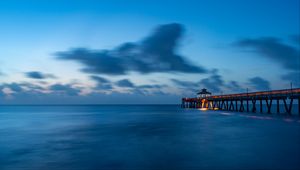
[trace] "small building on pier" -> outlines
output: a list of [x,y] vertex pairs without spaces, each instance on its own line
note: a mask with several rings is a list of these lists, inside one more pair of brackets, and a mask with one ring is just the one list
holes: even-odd
[[202,88],[204,89],[200,89],[202,90],[197,93],[197,98],[205,98],[210,96],[213,94],[210,92],[206,90],[208,89]]

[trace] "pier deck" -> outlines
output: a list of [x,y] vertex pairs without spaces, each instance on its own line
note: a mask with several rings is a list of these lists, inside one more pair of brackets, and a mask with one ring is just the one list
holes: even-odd
[[[181,107],[186,108],[201,108],[215,110],[240,111],[238,112],[258,112],[263,113],[263,109],[269,114],[271,114],[271,109],[273,105],[272,103],[274,100],[276,107],[276,112],[280,114],[280,103],[284,104],[284,113],[291,115],[294,100],[298,100],[298,113],[300,117],[300,88],[296,88],[294,89],[288,89],[267,91],[263,91],[246,93],[242,93],[221,95],[216,95],[204,97],[186,98],[182,98],[182,103]],[[259,105],[259,107],[256,106]]]

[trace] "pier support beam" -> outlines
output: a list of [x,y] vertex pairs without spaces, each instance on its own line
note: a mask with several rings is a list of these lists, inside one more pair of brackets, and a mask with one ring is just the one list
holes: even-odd
[[256,111],[256,99],[252,99],[252,112],[255,113]]
[[272,102],[272,98],[270,98],[270,103],[269,102],[268,98],[267,100],[266,98],[267,109],[267,113],[270,114],[271,112]]
[[277,106],[276,111],[277,109],[277,114],[281,113],[280,112],[280,110],[279,99],[277,99]]
[[292,106],[293,102],[293,98],[291,98],[290,101],[289,105],[287,105],[286,99],[283,99],[285,108],[287,114],[291,115]]
[[223,110],[224,102],[224,100],[222,100],[221,104],[220,109]]
[[262,99],[260,99],[260,112],[261,114],[263,110],[262,107]]
[[298,113],[300,117],[300,97],[298,97]]
[[213,109],[214,111],[218,103],[218,101],[212,101],[213,103]]
[[230,105],[228,110],[230,110],[228,111],[234,110],[233,100],[230,100]]
[[239,111],[242,112],[244,111],[244,108],[243,99],[241,99],[240,104],[241,102]]
[[228,104],[228,100],[226,100],[226,104],[225,105],[227,111],[229,108]]
[[249,99],[247,99],[246,102],[247,112],[249,112]]

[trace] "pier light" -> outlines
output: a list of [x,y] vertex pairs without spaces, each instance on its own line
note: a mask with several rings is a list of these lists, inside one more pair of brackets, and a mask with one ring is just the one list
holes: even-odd
[[211,96],[211,92],[208,92],[207,89],[203,88],[202,90],[201,88],[201,91],[197,93],[197,98],[205,98]]

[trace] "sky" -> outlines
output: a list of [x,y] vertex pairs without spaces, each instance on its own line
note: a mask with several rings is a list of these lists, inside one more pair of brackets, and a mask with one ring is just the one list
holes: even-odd
[[300,87],[300,0],[209,0],[183,0],[170,1],[140,0],[103,0],[99,1],[85,0],[2,0],[0,6],[0,104],[171,104],[180,103],[182,97],[194,97],[199,89],[206,88],[214,94],[221,94],[238,93],[248,91],[260,91],[291,88],[291,82],[293,88]]

